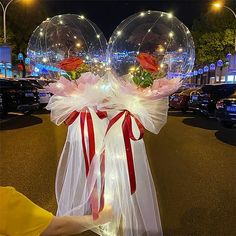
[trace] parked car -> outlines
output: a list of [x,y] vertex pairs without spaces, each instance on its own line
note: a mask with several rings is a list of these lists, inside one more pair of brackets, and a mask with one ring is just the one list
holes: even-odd
[[213,116],[215,116],[216,103],[220,100],[233,94],[236,88],[236,84],[215,84],[213,85],[204,85],[202,88],[191,93],[190,98],[188,103],[189,109],[194,111],[198,111],[208,117]]
[[169,105],[172,108],[176,110],[181,110],[182,112],[186,112],[188,109],[188,102],[190,98],[190,94],[194,91],[198,89],[196,88],[188,88],[190,89],[186,89],[179,93],[174,93],[174,94],[170,96]]
[[3,116],[7,114],[8,112],[12,112],[19,111],[25,113],[30,113],[39,108],[39,97],[36,89],[32,86],[30,82],[26,81],[20,81],[12,80],[0,79],[0,115]]
[[231,127],[236,124],[236,89],[235,92],[233,94],[226,98],[222,99],[216,103],[216,116],[221,122],[223,126],[227,127]]
[[41,107],[45,107],[48,104],[49,100],[51,97],[52,96],[50,92],[45,89],[42,84],[44,83],[40,83],[36,80],[32,79],[29,80],[26,81],[29,81],[37,90],[39,95],[39,99],[40,105]]

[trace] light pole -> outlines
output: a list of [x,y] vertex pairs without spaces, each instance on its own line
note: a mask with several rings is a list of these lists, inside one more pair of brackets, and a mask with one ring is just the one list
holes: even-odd
[[4,6],[2,2],[0,0],[0,4],[3,11],[3,24],[4,38],[4,44],[6,44],[7,40],[6,25],[6,13],[9,6],[13,1],[16,1],[14,0],[10,0],[4,8]]
[[[219,9],[223,7],[224,8],[228,9],[234,16],[236,20],[236,13],[229,7],[224,5],[220,2],[216,2],[211,5],[216,9]],[[235,53],[236,51],[236,32],[235,35],[235,46],[234,44],[235,48]]]
[[4,8],[4,5],[0,2],[3,12],[3,24],[4,38],[4,43],[5,45],[7,40],[6,36],[7,38],[6,33],[6,13],[9,6],[14,0],[11,0],[11,2],[10,0]]
[[[13,1],[18,1],[16,0],[10,0],[6,5],[5,7],[1,1],[0,0],[0,4],[3,12],[3,28],[4,39],[3,41],[5,45],[7,42],[7,38],[6,21],[6,16],[7,10],[9,6]],[[5,79],[7,76],[7,63],[11,63],[11,51],[10,51],[6,54],[10,59],[3,59],[2,63],[4,63],[5,67]],[[28,3],[28,2],[32,0],[23,0]],[[3,61],[6,60],[8,61]]]

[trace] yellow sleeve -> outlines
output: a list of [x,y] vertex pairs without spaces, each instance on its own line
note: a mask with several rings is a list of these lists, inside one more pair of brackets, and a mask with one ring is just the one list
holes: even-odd
[[18,192],[13,188],[8,188],[8,201],[5,200],[4,202],[7,202],[5,215],[6,219],[5,220],[6,224],[5,226],[6,234],[12,236],[39,236],[50,223],[53,218],[53,214],[47,211],[35,204],[22,194]]

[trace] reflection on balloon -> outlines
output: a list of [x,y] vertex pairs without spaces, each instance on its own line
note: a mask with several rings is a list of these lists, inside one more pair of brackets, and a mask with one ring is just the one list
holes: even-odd
[[95,74],[103,75],[105,71],[104,63],[105,65],[107,42],[101,30],[92,22],[82,15],[68,14],[60,15],[49,18],[41,23],[34,31],[29,41],[27,52],[28,56],[31,60],[32,66],[38,70],[39,75],[45,74],[49,77],[55,78],[58,75],[65,73],[56,65],[61,61],[67,58],[76,57],[82,59],[85,64],[89,66],[88,70],[93,72]]
[[129,74],[126,78],[132,78],[136,84],[142,87],[147,87],[151,85],[155,79],[164,77],[171,78],[178,77],[182,78],[188,75],[192,70],[194,63],[195,53],[193,40],[189,30],[185,25],[170,13],[155,11],[147,11],[132,15],[123,21],[121,23],[114,31],[109,41],[108,50],[108,61],[112,70],[119,76],[123,76]]

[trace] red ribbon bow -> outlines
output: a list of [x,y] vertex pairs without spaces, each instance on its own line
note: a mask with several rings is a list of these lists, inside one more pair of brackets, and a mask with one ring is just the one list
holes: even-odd
[[[86,169],[86,176],[88,175],[89,169],[89,165],[90,165],[95,154],[95,143],[94,130],[92,118],[91,114],[88,108],[86,107],[82,109],[80,110],[82,111],[73,111],[65,121],[64,123],[68,126],[72,124],[77,118],[80,115],[81,134],[82,138],[82,145],[85,163]],[[88,136],[89,148],[89,154],[87,154],[86,146],[85,141],[85,136],[84,132],[85,120],[87,123]],[[107,112],[97,110],[96,113],[100,119],[103,119],[107,117]]]

